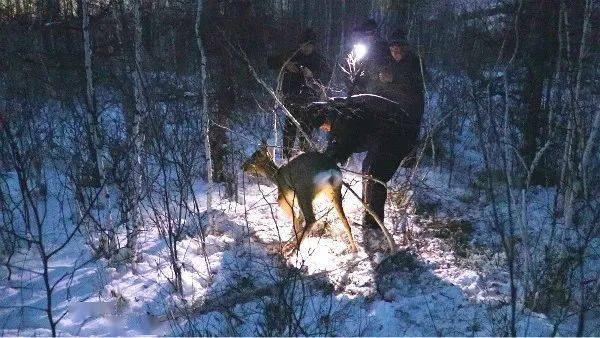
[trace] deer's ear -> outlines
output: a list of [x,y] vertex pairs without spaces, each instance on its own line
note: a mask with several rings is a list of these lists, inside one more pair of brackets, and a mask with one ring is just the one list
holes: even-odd
[[262,138],[261,143],[259,148],[261,152],[267,153],[268,151],[268,145],[265,139],[263,139]]
[[265,156],[271,159],[274,159],[274,146],[269,146],[264,138],[261,142],[261,145],[259,149],[260,153]]

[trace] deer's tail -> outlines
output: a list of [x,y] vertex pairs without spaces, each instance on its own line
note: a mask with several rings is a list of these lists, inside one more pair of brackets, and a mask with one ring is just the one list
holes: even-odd
[[321,172],[314,177],[314,182],[316,186],[322,186],[329,185],[335,187],[340,187],[343,183],[341,171],[335,169],[332,169]]

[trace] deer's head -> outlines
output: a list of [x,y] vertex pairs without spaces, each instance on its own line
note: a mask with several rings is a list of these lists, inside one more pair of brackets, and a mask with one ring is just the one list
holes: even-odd
[[267,145],[266,142],[263,141],[260,147],[243,163],[242,168],[244,172],[251,173],[268,176],[270,171],[276,166],[272,158]]

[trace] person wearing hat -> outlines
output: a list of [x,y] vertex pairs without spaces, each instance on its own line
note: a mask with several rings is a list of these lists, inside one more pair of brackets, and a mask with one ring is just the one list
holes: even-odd
[[387,66],[379,72],[378,76],[381,92],[386,97],[395,101],[400,102],[405,109],[411,110],[411,115],[421,116],[423,108],[423,80],[420,60],[411,49],[406,39],[405,32],[401,30],[397,30],[390,36],[389,48],[389,52],[391,59]]
[[[321,85],[328,82],[330,74],[327,64],[322,56],[316,49],[317,36],[312,29],[306,29],[300,35],[298,41],[298,48],[275,66],[277,70],[283,68],[281,89],[283,96],[283,102],[285,106],[299,123],[305,132],[310,135],[314,129],[319,127],[318,119],[301,108],[311,102],[319,100],[323,94]],[[283,154],[288,159],[293,155],[294,145],[298,132],[297,127],[290,119],[286,117],[283,130]],[[299,145],[302,151],[309,151],[309,142],[301,135]]]
[[[380,68],[373,88],[374,94],[384,97],[397,103],[392,105],[385,105],[379,113],[389,122],[384,123],[379,131],[381,137],[379,142],[368,152],[363,164],[362,172],[382,182],[387,182],[392,178],[402,161],[411,153],[418,142],[422,117],[424,109],[424,91],[421,65],[418,57],[411,51],[404,32],[400,29],[391,34],[388,51],[391,59],[387,64]],[[363,198],[382,220],[384,215],[384,207],[387,195],[385,186],[372,180],[365,180],[363,186]],[[373,218],[366,213],[362,224],[368,227],[379,228]]]
[[353,45],[364,45],[366,52],[364,58],[360,60],[359,66],[362,71],[362,75],[356,79],[354,83],[347,83],[349,95],[365,93],[372,93],[380,68],[390,61],[390,56],[388,50],[388,46],[378,33],[378,25],[374,19],[366,20],[354,30],[353,35],[351,40]]
[[[419,60],[410,49],[403,32],[399,30],[392,34],[390,44],[386,47],[387,61],[378,66],[378,71],[371,80],[371,93],[379,96],[364,96],[349,98],[348,103],[353,114],[337,114],[335,109],[330,109],[337,117],[332,119],[329,145],[326,152],[334,161],[343,163],[354,153],[367,152],[362,164],[362,174],[366,177],[363,181],[363,200],[375,213],[380,219],[384,220],[384,208],[387,197],[386,187],[383,183],[391,179],[404,159],[413,151],[418,139],[424,104],[422,79]],[[364,228],[380,229],[374,218],[365,211],[363,222]]]
[[397,30],[390,36],[388,52],[390,56],[389,62],[380,68],[374,86],[374,94],[382,96],[388,99],[399,103],[399,107],[404,117],[408,117],[415,124],[419,124],[423,113],[424,105],[424,91],[421,64],[420,60],[411,49],[406,39],[404,31]]

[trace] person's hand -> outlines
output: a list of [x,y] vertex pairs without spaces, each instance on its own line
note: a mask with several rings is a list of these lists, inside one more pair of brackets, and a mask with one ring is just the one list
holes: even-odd
[[378,75],[380,82],[385,83],[389,83],[393,81],[393,76],[391,72],[387,71],[382,71],[381,73],[380,71]]
[[312,79],[314,75],[313,75],[312,71],[308,68],[307,69],[306,67],[302,69],[304,77],[308,79]]
[[291,62],[287,62],[285,66],[286,70],[293,73],[298,73],[300,70],[296,63],[289,61]]

